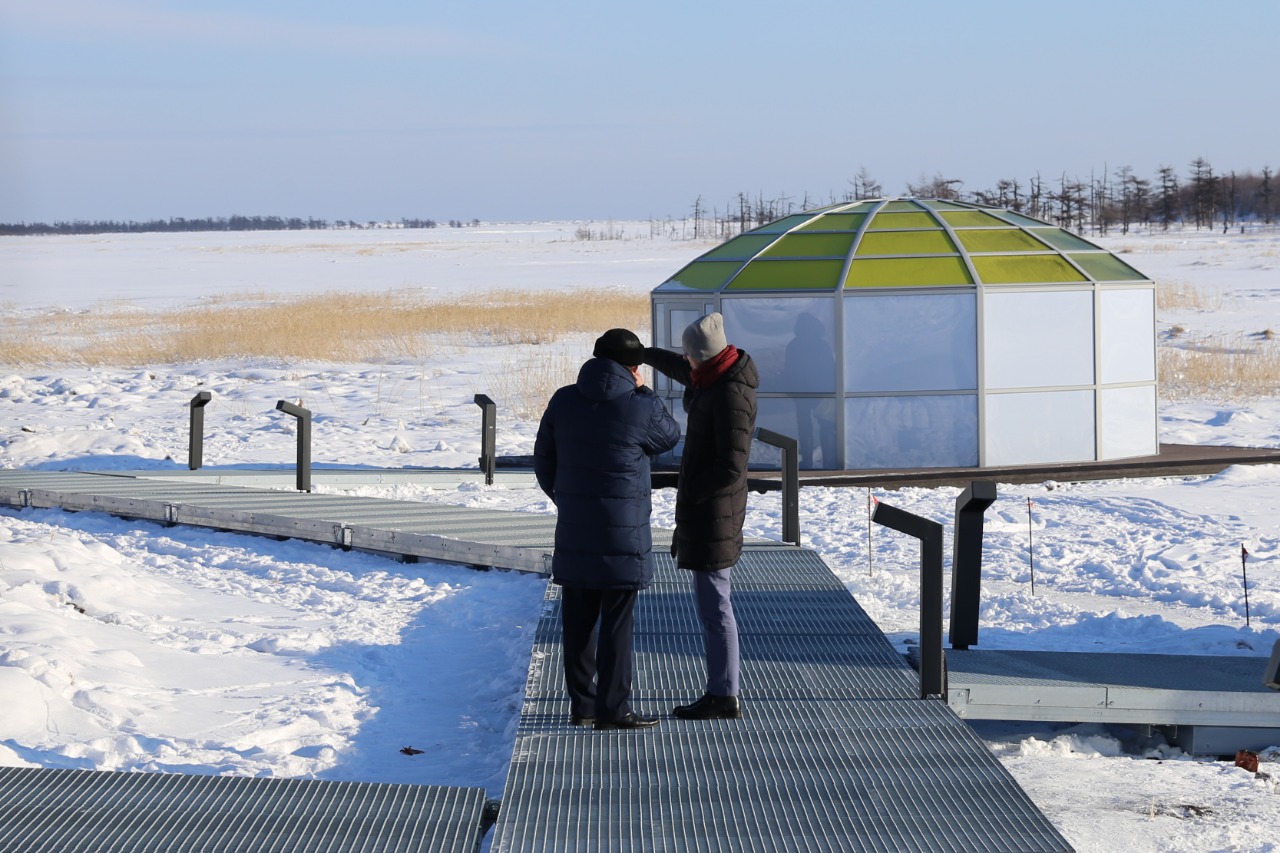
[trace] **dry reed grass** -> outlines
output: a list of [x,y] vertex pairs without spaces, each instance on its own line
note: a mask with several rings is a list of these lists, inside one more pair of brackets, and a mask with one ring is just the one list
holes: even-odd
[[516,345],[516,351],[495,374],[483,376],[487,392],[505,409],[522,418],[537,418],[554,389],[573,381],[591,339],[607,328],[626,326],[645,336],[649,325],[649,294],[599,290],[560,292],[501,292],[431,302],[412,292],[367,294],[331,293],[278,301],[261,295],[213,300],[199,306],[159,312],[141,312],[126,305],[105,305],[91,311],[54,313],[38,317],[0,314],[0,367],[54,366],[135,367],[236,358],[299,362],[416,362],[429,374],[433,354],[454,353],[467,346]]
[[1161,397],[1172,400],[1192,400],[1205,399],[1238,400],[1254,397],[1273,396],[1280,392],[1280,353],[1271,337],[1264,332],[1256,335],[1227,338],[1208,338],[1180,347],[1163,346],[1158,349],[1157,363]]
[[261,358],[291,361],[381,361],[389,359],[423,359],[442,348],[481,344],[543,344],[576,332],[598,332],[614,326],[648,328],[649,295],[609,291],[503,292],[430,302],[411,292],[365,294],[330,293],[277,301],[257,296],[235,302],[221,301],[168,311],[143,313],[124,306],[109,306],[85,312],[63,312],[41,316],[0,317],[0,363],[11,366],[64,364],[127,367],[228,358]]
[[1156,298],[1157,308],[1162,311],[1189,310],[1203,312],[1213,312],[1221,309],[1224,304],[1224,295],[1220,289],[1203,289],[1181,279],[1171,281],[1158,281],[1156,285]]

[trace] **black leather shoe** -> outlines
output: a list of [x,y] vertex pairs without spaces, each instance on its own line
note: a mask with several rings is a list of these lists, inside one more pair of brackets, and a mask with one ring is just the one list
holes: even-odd
[[655,717],[646,717],[630,712],[623,717],[613,720],[596,719],[594,723],[595,730],[636,729],[644,729],[654,727],[659,724],[659,719]]
[[722,696],[706,693],[699,699],[691,704],[675,707],[672,713],[677,719],[694,720],[727,719],[740,719],[742,715],[742,706],[738,696]]
[[571,714],[570,719],[570,724],[573,726],[582,726],[593,725],[595,722],[595,717],[575,714]]

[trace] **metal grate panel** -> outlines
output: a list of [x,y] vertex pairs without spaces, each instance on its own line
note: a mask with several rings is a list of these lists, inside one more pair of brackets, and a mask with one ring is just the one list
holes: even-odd
[[119,853],[210,851],[348,851],[470,853],[478,848],[486,794],[483,789],[305,780],[0,767],[0,850]]
[[[657,729],[640,732],[599,732],[571,725],[563,686],[558,587],[549,584],[535,644],[503,809],[491,848],[494,853],[746,851],[1067,851],[1071,849],[979,739],[939,700],[919,700],[919,678],[815,554],[795,548],[749,548],[735,572],[734,604],[740,627],[745,717],[735,721],[662,721]],[[658,559],[658,582],[638,598],[633,706],[642,713],[666,716],[672,704],[697,697],[705,678],[701,636],[687,584],[665,554]],[[781,583],[769,586],[774,571]]]

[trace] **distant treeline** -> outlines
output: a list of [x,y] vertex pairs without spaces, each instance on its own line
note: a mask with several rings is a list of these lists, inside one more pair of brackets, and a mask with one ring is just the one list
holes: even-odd
[[[1063,174],[1056,178],[1001,179],[991,188],[965,191],[963,180],[938,174],[908,183],[901,194],[918,198],[940,198],[1012,209],[1080,233],[1089,232],[1104,236],[1114,230],[1126,233],[1136,225],[1165,230],[1175,225],[1192,225],[1198,229],[1229,229],[1249,223],[1271,226],[1278,218],[1273,169],[1216,172],[1206,158],[1196,158],[1182,177],[1170,166],[1161,166],[1153,178],[1140,177],[1128,165],[1109,172],[1106,167],[1084,179]],[[701,196],[695,200],[688,219],[681,222],[679,232],[696,239],[729,237],[797,212],[838,203],[885,197],[883,186],[863,166],[842,193],[827,196],[786,196],[770,199],[741,192],[721,209],[710,207]]]
[[[325,219],[269,216],[245,216],[235,215],[230,217],[188,218],[177,217],[161,220],[138,221],[84,220],[8,224],[0,222],[0,235],[71,235],[117,233],[236,231],[270,231],[384,229],[418,229],[438,227],[439,223],[432,219],[402,218],[398,221],[358,222],[351,220],[338,220],[331,222]],[[450,219],[447,226],[456,228],[478,225],[480,220],[475,219],[468,223]]]

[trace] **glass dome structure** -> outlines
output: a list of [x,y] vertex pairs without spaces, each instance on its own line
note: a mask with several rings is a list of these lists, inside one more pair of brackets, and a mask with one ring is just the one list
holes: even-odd
[[[799,439],[801,468],[830,470],[1000,466],[1101,460],[1157,454],[1154,282],[1118,257],[1070,232],[1014,211],[946,200],[897,198],[839,204],[791,215],[732,238],[684,266],[651,293],[654,345],[679,350],[683,327],[709,310],[722,312],[729,341],[751,353],[761,373],[759,425]],[[679,417],[681,388],[657,375],[656,387]]]

